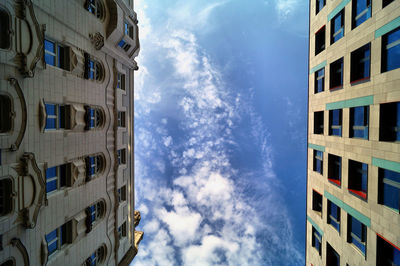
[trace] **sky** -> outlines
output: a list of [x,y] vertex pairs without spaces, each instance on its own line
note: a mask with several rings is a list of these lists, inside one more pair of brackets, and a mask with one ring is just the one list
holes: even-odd
[[308,51],[308,1],[300,0],[168,0],[135,0],[135,10],[138,14],[141,49],[137,60],[140,69],[135,73],[135,209],[141,211],[141,221],[136,230],[144,231],[144,237],[132,265],[242,265],[304,265],[305,256],[306,186],[306,155]]

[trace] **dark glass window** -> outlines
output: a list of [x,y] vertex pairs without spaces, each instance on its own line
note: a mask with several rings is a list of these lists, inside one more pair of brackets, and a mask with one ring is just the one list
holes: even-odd
[[324,90],[325,77],[324,68],[321,69],[315,72],[315,93],[323,92]]
[[398,28],[382,36],[382,72],[390,71],[395,69],[400,68],[400,27],[398,27]]
[[339,88],[343,86],[343,58],[341,58],[336,61],[330,64],[330,89],[335,89]]
[[316,14],[318,14],[322,9],[325,5],[326,4],[326,0],[316,0]]
[[118,127],[126,127],[125,118],[125,112],[118,112],[118,118],[117,122],[119,123],[117,123]]
[[399,214],[400,191],[400,173],[385,169],[379,168],[378,177],[378,203],[386,206],[390,208]]
[[66,186],[67,182],[67,179],[70,175],[71,164],[63,164],[63,165],[51,167],[46,169],[45,173],[46,177],[46,193],[50,193],[59,189]]
[[322,213],[322,195],[314,190],[313,189],[312,200],[312,208],[314,211]]
[[324,50],[325,50],[325,26],[323,26],[317,33],[316,31],[315,38],[315,56]]
[[126,149],[120,149],[122,150],[118,150],[117,152],[118,158],[117,156],[118,163],[119,165],[124,164],[126,164]]
[[13,259],[8,259],[7,261],[3,262],[0,266],[15,266],[15,263]]
[[49,256],[56,252],[57,250],[61,250],[61,249],[67,242],[67,224],[69,223],[67,223],[54,230],[48,234],[46,234],[45,238],[47,243],[48,255]]
[[395,0],[383,0],[383,4],[382,8],[386,7],[388,5],[394,1]]
[[0,180],[0,216],[3,216],[8,214],[11,213],[12,209],[12,183],[11,179],[7,178],[5,178]]
[[353,12],[352,16],[353,18],[352,27],[353,29],[360,25],[364,22],[371,17],[372,11],[372,1],[370,0],[353,0],[352,3],[353,3],[352,8]]
[[323,153],[322,151],[314,150],[314,155],[313,170],[321,174],[322,176],[323,172]]
[[126,42],[123,38],[118,44],[118,46],[125,50],[126,51],[128,51],[130,49],[131,45],[127,43]]
[[387,266],[400,265],[400,249],[387,241],[378,235],[377,238],[377,258],[376,265],[385,266]]
[[341,178],[342,168],[342,158],[338,156],[330,154],[328,156],[328,180],[339,186],[341,185]]
[[362,80],[369,79],[370,75],[370,45],[369,43],[351,53],[351,82],[356,82]]
[[349,167],[348,188],[349,192],[363,199],[367,199],[368,171],[368,166],[367,164],[351,160],[349,160]]
[[380,119],[379,128],[380,132],[379,139],[381,141],[389,141],[391,142],[400,141],[400,102],[396,102],[392,103],[380,104]]
[[314,134],[323,134],[324,132],[324,111],[317,111],[319,112],[314,112]]
[[0,49],[9,49],[10,47],[10,17],[7,11],[0,7]]
[[342,109],[336,109],[334,110],[330,110],[329,113],[329,135],[338,136],[342,136]]
[[126,22],[124,22],[124,31],[126,35],[128,35],[132,40],[133,38],[133,27],[130,23]]
[[327,241],[326,248],[327,246],[326,255],[326,266],[340,266],[340,257],[339,255]]
[[367,234],[367,229],[365,225],[349,214],[348,217],[348,242],[353,244],[365,255],[366,248]]
[[344,36],[344,9],[338,13],[331,21],[331,44],[333,44]]
[[12,111],[12,103],[10,97],[9,97],[5,95],[0,95],[0,134],[9,132],[12,128],[12,115],[11,117]]
[[69,47],[64,46],[52,41],[45,39],[44,43],[45,49],[45,60],[46,64],[58,67],[65,70],[69,70]]
[[327,223],[330,224],[340,233],[340,209],[337,205],[332,202],[328,200],[328,210]]
[[312,246],[318,251],[319,255],[321,255],[322,247],[322,237],[320,233],[313,227],[312,228]]
[[362,106],[358,107],[350,108],[350,135],[349,133],[350,138],[359,138],[368,139],[369,125],[369,106]]

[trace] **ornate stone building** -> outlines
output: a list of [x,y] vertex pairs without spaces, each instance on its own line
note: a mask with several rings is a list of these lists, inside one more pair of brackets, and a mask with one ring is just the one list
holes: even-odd
[[306,265],[400,265],[400,70],[400,0],[310,0],[309,74],[308,155]]
[[139,223],[140,214],[134,210],[134,160],[133,109],[134,71],[138,69],[135,59],[139,52],[138,23],[132,0],[0,0],[0,7],[0,265],[128,265],[135,255],[143,233],[135,231],[135,226]]

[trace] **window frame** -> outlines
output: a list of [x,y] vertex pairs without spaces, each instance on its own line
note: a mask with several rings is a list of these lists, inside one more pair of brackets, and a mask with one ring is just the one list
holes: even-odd
[[127,199],[126,189],[126,185],[121,186],[120,188],[118,188],[117,192],[118,190],[118,202],[121,203],[125,202]]
[[[331,34],[330,43],[331,45],[343,38],[345,34],[345,26],[344,28],[345,22],[345,8],[342,9],[342,10],[331,19]],[[337,19],[339,19],[340,16],[340,24],[341,26],[339,30],[335,31],[335,30]],[[338,34],[339,36],[341,32],[342,33],[341,37],[337,39],[335,39]]]
[[[371,43],[368,43],[351,52],[350,57],[351,57],[350,76],[350,83],[353,85],[363,81],[368,81],[370,80],[371,72]],[[360,74],[362,72],[359,72],[360,68],[364,70],[364,73]]]
[[[378,203],[395,212],[400,214],[400,173],[382,168],[378,168]],[[385,197],[385,191],[387,196],[392,196],[392,198]],[[397,207],[392,205],[396,205],[397,200]],[[397,199],[395,198],[397,194]]]
[[[1,42],[0,41],[0,50],[10,50],[12,46],[12,37],[11,33],[12,21],[12,17],[6,8],[2,6],[0,6],[0,16],[2,15],[1,13],[4,13],[5,18],[4,21],[0,21],[0,22],[0,26],[3,26],[4,27],[3,29],[0,27],[0,36],[4,34],[4,39],[3,36],[2,36],[2,40],[4,43],[4,45],[3,47],[1,46],[3,43]],[[8,23],[4,23],[4,26],[1,22],[6,22]]]
[[[67,178],[68,173],[67,172],[70,166],[71,165],[68,163],[64,164],[45,168],[46,189],[46,194],[49,195],[53,194],[53,193],[58,191],[67,187],[67,182],[68,176]],[[48,183],[50,183],[54,182],[55,180],[55,188],[50,190],[47,188],[49,188]],[[52,175],[48,177],[48,171],[52,170],[53,172],[53,168],[55,172],[50,174]],[[66,172],[63,174],[62,170]]]
[[393,0],[383,0],[382,3],[382,10],[384,8],[393,2],[395,1]]
[[[319,93],[324,92],[325,88],[325,67],[316,71],[314,75],[315,80],[314,83],[314,94],[315,94]],[[321,84],[321,89],[319,85],[319,84]],[[318,81],[323,80],[320,82]]]
[[[400,50],[400,26],[395,29],[387,33],[382,36],[382,46],[381,59],[382,57],[381,64],[381,71],[382,73],[391,71],[400,68],[400,58],[393,56],[388,56],[389,52],[391,48],[396,48],[395,53],[393,54],[396,54],[396,50]],[[388,58],[393,59],[395,63],[394,65],[389,67],[389,65]],[[399,38],[394,40],[389,43],[390,40],[389,40],[392,35]]]
[[329,200],[327,202],[327,224],[329,224],[338,231],[339,235],[340,234],[341,216],[341,211],[340,207],[336,205],[336,204]]
[[[350,110],[350,119],[349,134],[349,138],[363,139],[368,140],[369,138],[369,121],[370,113],[369,106],[359,106],[355,107],[351,107]],[[357,116],[356,112],[362,112],[363,122],[362,124],[356,124],[356,120],[355,122]],[[361,137],[355,136],[357,131],[358,132],[363,132],[363,136]]]
[[[341,109],[331,109],[333,110],[329,110],[329,136],[333,136],[342,137],[343,131],[343,110]],[[338,129],[338,134],[334,134],[336,129],[337,131]],[[337,123],[338,124],[332,120],[338,120]],[[335,116],[338,115],[337,119],[333,116]]]
[[117,152],[117,159],[118,165],[126,165],[127,161],[126,163],[126,148],[121,148],[123,149],[118,149]]
[[122,226],[119,226],[117,230],[118,232],[118,236],[120,241],[126,237],[127,235],[126,221],[125,221],[120,225]]
[[[326,0],[316,0],[316,15],[324,8],[326,4]],[[323,3],[322,7],[320,7],[321,2],[323,2]]]
[[12,195],[13,191],[13,181],[10,177],[0,178],[0,216],[3,217],[8,215],[12,213],[14,206]]
[[400,142],[400,101],[398,102],[392,102],[380,104],[380,111],[379,132],[379,141],[392,142]]
[[[354,29],[359,26],[372,17],[372,1],[370,0],[353,0],[352,3],[352,29]],[[366,8],[359,13],[358,13],[357,9],[357,5],[359,2],[360,1],[364,1]],[[363,21],[362,19],[362,17],[366,14],[368,15],[366,17]],[[359,22],[357,21],[362,20],[361,22]]]
[[327,247],[326,256],[326,266],[331,266],[331,265],[330,261],[328,261],[332,256],[333,255],[335,257],[337,264],[335,265],[339,266],[340,264],[340,256],[332,246],[327,242],[326,243],[326,249]]
[[[329,87],[330,91],[331,91],[343,88],[344,80],[344,58],[342,57],[337,60],[331,63],[330,64],[330,83],[329,81],[330,89]],[[338,82],[339,76],[338,72],[339,74],[340,72],[340,82]]]
[[128,52],[131,47],[131,45],[127,43],[124,39],[123,37],[118,44],[118,46],[126,52]]
[[326,28],[324,24],[315,34],[315,56],[319,54],[326,49]]
[[[379,263],[382,263],[382,265],[399,265],[400,261],[394,261],[395,257],[398,260],[400,260],[400,248],[396,246],[382,236],[378,234],[377,235],[377,248],[376,259],[377,257],[376,265],[379,265]],[[387,250],[389,247],[390,251]]]
[[86,10],[100,20],[103,20],[105,11],[104,10],[104,6],[101,0],[86,0],[84,7]]
[[[358,249],[364,256],[366,255],[367,237],[367,229],[366,225],[361,222],[357,219],[352,216],[352,215],[348,214],[348,231],[347,242],[350,243]],[[357,234],[357,232],[353,232],[353,226],[356,222],[356,226],[360,225],[360,228],[356,228],[360,230],[360,235]]]
[[[66,71],[70,71],[70,67],[69,56],[69,46],[67,46],[50,38],[45,37],[44,42],[44,59],[46,66],[49,65]],[[50,43],[53,45],[54,49],[53,51],[48,50],[46,47],[46,42]],[[54,61],[54,65],[46,59],[46,55],[48,55],[52,57]]]
[[[323,175],[323,158],[324,152],[316,150],[313,150],[313,170],[314,172],[318,172],[319,174]],[[320,165],[320,170],[318,170],[318,162]]]
[[323,207],[323,198],[322,194],[317,191],[314,188],[312,191],[312,210],[320,214],[321,218],[322,217]]
[[317,111],[315,112],[314,113],[314,121],[313,119],[314,125],[313,134],[322,135],[324,135],[324,111]]
[[118,111],[117,114],[117,126],[122,128],[126,128],[126,112],[124,111]]
[[5,94],[0,94],[0,135],[6,135],[12,132],[13,131],[14,121],[13,112],[14,114],[13,102],[10,96]]
[[368,196],[368,164],[353,160],[349,159],[348,170],[348,191],[353,195],[365,201],[367,200]]
[[[44,130],[46,131],[59,130],[64,130],[68,129],[66,123],[67,125],[68,114],[67,109],[68,105],[64,104],[53,103],[49,102],[45,102],[44,105],[46,113],[45,124]],[[55,124],[55,127],[51,126],[48,126],[48,122],[49,120],[53,120]],[[54,109],[54,113],[49,113],[50,109],[48,108],[52,105]],[[64,117],[61,116],[64,115]]]
[[119,72],[117,74],[117,83],[116,87],[119,89],[123,90],[124,91],[126,90],[125,83],[125,74],[123,74]]
[[[316,249],[320,256],[322,255],[322,235],[317,231],[313,225],[312,228],[312,247],[314,247]],[[317,244],[318,242],[318,246]]]
[[[67,231],[67,223],[66,223],[61,226],[56,228],[56,229],[45,235],[46,243],[47,243],[48,257],[50,257],[55,254],[68,244],[67,237],[68,232]],[[56,248],[52,251],[50,253],[49,246],[53,244],[56,243]],[[55,231],[55,237],[49,240],[49,236],[54,233]],[[62,236],[65,235],[65,238]]]
[[[332,154],[328,154],[328,181],[340,187],[341,187],[342,171],[342,157]],[[337,173],[337,176],[333,176],[336,175]]]
[[94,154],[96,155],[91,155],[86,157],[85,159],[86,169],[86,175],[87,181],[89,181],[93,179],[102,172],[104,160],[102,156],[98,154]]

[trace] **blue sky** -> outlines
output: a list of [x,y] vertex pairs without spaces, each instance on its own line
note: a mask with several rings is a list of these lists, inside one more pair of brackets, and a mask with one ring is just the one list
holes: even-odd
[[137,229],[146,232],[133,265],[304,265],[306,178],[307,58],[308,1],[297,0],[207,1],[198,0],[184,1],[141,0],[134,2],[140,28],[141,51],[137,59],[140,68],[135,77],[135,177],[136,209],[141,211],[142,221]]

